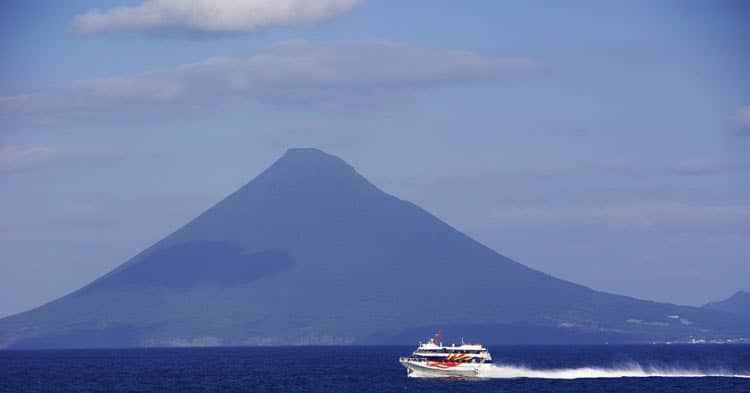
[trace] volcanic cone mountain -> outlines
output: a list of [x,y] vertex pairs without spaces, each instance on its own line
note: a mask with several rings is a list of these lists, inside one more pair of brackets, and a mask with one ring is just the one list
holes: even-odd
[[440,325],[453,333],[490,342],[623,342],[684,339],[691,337],[727,337],[750,336],[748,322],[723,311],[650,302],[600,292],[543,274],[511,260],[478,243],[417,206],[382,192],[340,159],[315,149],[292,149],[259,176],[169,236],[84,288],[36,309],[0,320],[0,346],[21,348],[204,345],[411,343]]

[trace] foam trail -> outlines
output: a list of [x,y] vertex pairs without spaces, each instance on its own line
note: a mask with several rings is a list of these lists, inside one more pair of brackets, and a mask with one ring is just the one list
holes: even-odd
[[730,372],[716,371],[707,371],[683,369],[667,369],[645,368],[638,364],[633,364],[617,368],[606,368],[590,367],[559,369],[536,369],[512,365],[496,365],[481,371],[479,377],[484,378],[524,378],[557,379],[602,378],[647,377],[721,377],[750,378],[750,374],[734,374]]

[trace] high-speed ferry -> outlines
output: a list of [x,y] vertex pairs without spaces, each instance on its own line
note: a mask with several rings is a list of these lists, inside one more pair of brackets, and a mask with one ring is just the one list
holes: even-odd
[[478,343],[466,343],[462,341],[461,345],[444,346],[440,339],[442,334],[439,330],[436,335],[426,343],[420,343],[418,348],[408,357],[402,357],[398,360],[407,370],[407,376],[412,377],[479,377],[482,368],[491,367],[492,359],[488,350]]

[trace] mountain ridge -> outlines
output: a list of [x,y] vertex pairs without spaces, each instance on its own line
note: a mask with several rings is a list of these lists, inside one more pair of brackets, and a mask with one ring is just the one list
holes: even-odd
[[750,292],[742,290],[736,292],[731,296],[723,300],[706,303],[703,307],[710,309],[719,310],[737,315],[749,320],[750,320]]

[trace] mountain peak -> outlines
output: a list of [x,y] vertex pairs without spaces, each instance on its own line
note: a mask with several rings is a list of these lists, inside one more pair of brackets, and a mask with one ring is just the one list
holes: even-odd
[[353,168],[343,160],[335,155],[329,154],[319,149],[315,148],[301,147],[303,148],[290,148],[276,161],[274,165],[281,163],[288,164],[317,165],[326,164],[332,166],[342,166],[353,170]]
[[324,160],[329,161],[333,161],[349,166],[343,160],[338,157],[316,148],[304,147],[296,147],[294,148],[289,148],[279,160],[293,160],[297,161],[302,160],[306,161],[311,160],[320,161]]
[[283,179],[294,182],[303,180],[301,179],[346,177],[351,179],[361,177],[354,168],[340,158],[315,148],[291,148],[262,174],[262,177],[278,179]]
[[317,148],[309,147],[293,147],[288,149],[285,155],[313,155],[332,156]]

